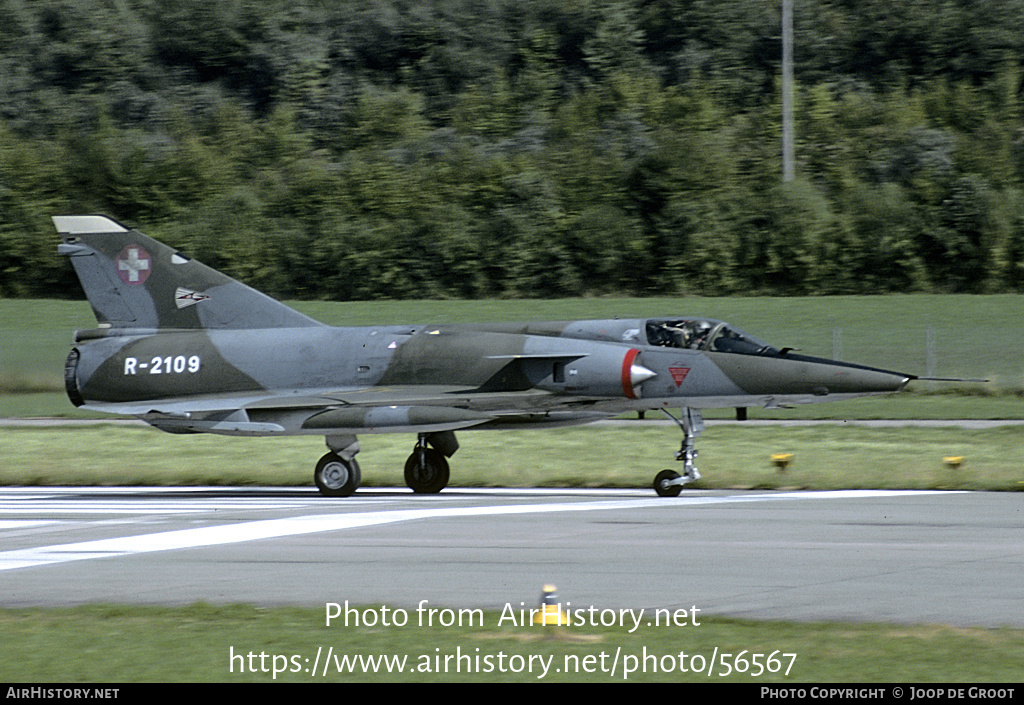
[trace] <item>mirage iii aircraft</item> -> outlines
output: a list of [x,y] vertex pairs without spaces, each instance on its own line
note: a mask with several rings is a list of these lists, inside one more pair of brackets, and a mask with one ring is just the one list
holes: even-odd
[[63,240],[58,252],[69,257],[97,318],[97,329],[77,331],[65,368],[66,391],[74,404],[89,410],[136,416],[170,433],[209,433],[240,436],[323,435],[329,451],[315,466],[314,482],[325,496],[349,496],[360,486],[357,433],[417,433],[417,441],[404,467],[405,483],[417,493],[437,493],[449,483],[449,459],[459,447],[454,433],[461,430],[558,427],[586,423],[631,411],[660,410],[677,422],[684,437],[675,458],[683,463],[681,473],[664,469],[652,483],[659,496],[678,496],[684,484],[699,479],[694,441],[704,427],[700,409],[720,407],[772,407],[897,392],[915,376],[797,354],[789,348],[777,349],[719,320],[681,315],[656,318],[458,325],[388,325],[355,328],[326,326],[253,289],[103,215],[54,216],[53,221]]

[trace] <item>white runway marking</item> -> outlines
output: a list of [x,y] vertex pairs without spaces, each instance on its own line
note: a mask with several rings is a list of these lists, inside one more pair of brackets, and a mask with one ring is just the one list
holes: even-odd
[[711,505],[730,503],[849,498],[916,496],[947,493],[924,491],[844,490],[840,491],[763,493],[722,496],[697,496],[659,499],[655,498],[586,501],[466,507],[434,507],[310,515],[286,518],[240,522],[222,525],[29,548],[0,552],[0,571],[41,566],[75,561],[124,556],[162,551],[213,546],[357,528],[426,519],[548,513]]
[[29,528],[58,523],[60,523],[52,520],[0,520],[0,530]]
[[[47,515],[79,516],[98,515],[169,515],[234,510],[264,510],[297,508],[309,505],[318,495],[311,494],[310,499],[260,498],[253,497],[254,488],[246,488],[241,492],[233,488],[196,487],[192,488],[156,488],[92,487],[87,488],[59,487],[45,489],[12,487],[0,489],[0,516],[30,516],[34,518]],[[181,497],[192,493],[195,497]]]
[[0,501],[0,515],[23,515],[30,512],[34,515],[107,515],[111,514],[138,515],[163,514],[167,515],[232,510],[261,510],[295,508],[305,506],[309,503],[293,502],[247,502],[243,500],[202,502],[170,501],[149,501],[142,503],[137,500],[118,501],[108,500],[83,500],[73,504],[66,500],[35,501],[30,505],[20,501]]

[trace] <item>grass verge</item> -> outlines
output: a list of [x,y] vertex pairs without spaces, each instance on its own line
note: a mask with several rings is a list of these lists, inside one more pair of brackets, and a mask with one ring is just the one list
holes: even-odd
[[[711,424],[699,440],[701,470],[705,477],[696,486],[705,488],[812,489],[880,488],[889,489],[923,489],[1024,490],[1020,459],[1024,454],[1024,438],[1018,426],[969,431],[956,428],[871,428],[837,425],[786,428]],[[0,483],[18,485],[311,485],[312,465],[325,450],[318,437],[246,438],[166,435],[150,428],[101,425],[88,427],[6,428],[0,436]],[[658,469],[678,465],[671,459],[681,437],[675,427],[637,422],[621,426],[593,426],[550,431],[510,431],[460,434],[461,448],[451,461],[453,486],[648,487]],[[361,435],[363,482],[369,486],[404,486],[402,471],[413,441],[406,435]],[[771,454],[793,453],[793,463],[782,472],[772,465]],[[952,455],[965,458],[961,468],[952,468],[943,461]]]
[[[183,607],[88,606],[75,608],[0,610],[5,656],[0,662],[0,681],[109,682],[451,682],[455,681],[694,682],[1017,682],[1024,667],[1024,630],[902,625],[763,622],[699,617],[699,626],[657,626],[644,623],[632,633],[621,627],[582,626],[559,629],[500,623],[502,612],[463,613],[463,626],[419,627],[415,608],[408,608],[405,626],[380,626],[382,606],[361,608],[377,615],[376,626],[346,626],[339,620],[326,627],[324,609],[195,605]],[[341,656],[356,657],[350,668],[342,667]],[[388,608],[393,622],[401,608]],[[609,672],[618,653],[616,674]],[[388,656],[390,669],[378,658]]]

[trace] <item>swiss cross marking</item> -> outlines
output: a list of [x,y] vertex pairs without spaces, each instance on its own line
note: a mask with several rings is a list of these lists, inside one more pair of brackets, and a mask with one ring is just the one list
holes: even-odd
[[130,285],[136,285],[143,284],[151,273],[151,256],[143,247],[135,245],[127,245],[116,258],[117,272],[122,281]]

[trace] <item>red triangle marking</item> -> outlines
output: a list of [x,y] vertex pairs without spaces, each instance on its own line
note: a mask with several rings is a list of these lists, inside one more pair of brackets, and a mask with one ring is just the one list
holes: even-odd
[[691,368],[679,367],[669,367],[669,371],[678,388],[683,383]]

